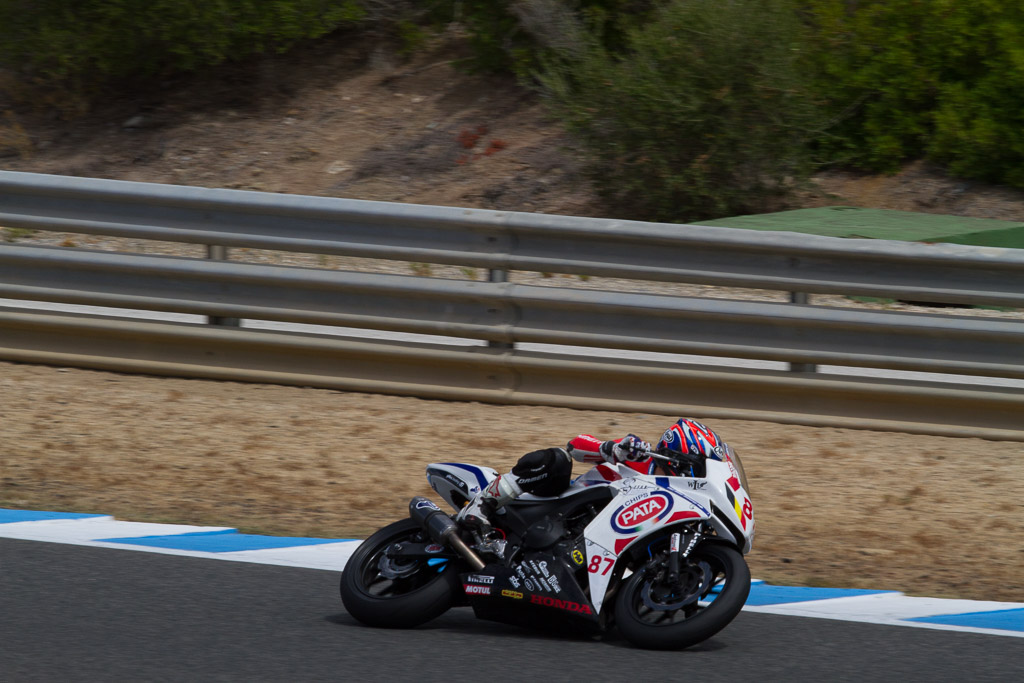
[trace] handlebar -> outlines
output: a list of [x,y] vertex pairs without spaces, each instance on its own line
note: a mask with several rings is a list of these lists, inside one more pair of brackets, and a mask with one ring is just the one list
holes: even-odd
[[694,466],[702,466],[704,461],[702,457],[685,452],[666,449],[670,455],[668,455],[652,450],[645,451],[647,456],[660,461],[667,462],[676,466],[683,464]]

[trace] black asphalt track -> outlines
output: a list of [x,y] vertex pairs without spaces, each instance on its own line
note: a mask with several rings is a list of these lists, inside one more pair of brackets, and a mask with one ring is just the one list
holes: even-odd
[[1024,681],[1024,639],[901,627],[743,613],[723,633],[699,646],[678,652],[652,652],[634,649],[613,634],[602,641],[539,633],[476,620],[468,609],[454,609],[431,624],[408,632],[364,628],[344,612],[337,593],[338,573],[110,549],[0,539],[0,681],[382,681],[678,681],[739,683],[743,681]]

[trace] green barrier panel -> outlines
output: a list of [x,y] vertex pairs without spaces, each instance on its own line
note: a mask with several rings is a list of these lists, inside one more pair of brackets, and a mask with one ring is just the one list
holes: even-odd
[[1010,248],[1024,248],[1024,223],[1001,220],[855,207],[836,206],[764,214],[732,217],[700,222],[699,225],[769,231],[785,231],[845,238],[860,238],[923,242],[938,242]]

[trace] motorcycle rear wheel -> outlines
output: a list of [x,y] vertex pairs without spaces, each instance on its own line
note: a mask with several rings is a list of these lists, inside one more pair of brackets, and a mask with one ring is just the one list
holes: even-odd
[[[665,567],[650,565],[633,573],[618,592],[615,603],[615,617],[619,632],[630,642],[641,648],[662,650],[688,647],[710,638],[731,622],[745,604],[750,588],[750,572],[743,557],[735,548],[719,543],[704,543],[695,548],[682,569],[684,590],[670,590],[663,584]],[[718,584],[722,588],[716,596],[711,593]]]
[[429,540],[420,525],[411,519],[404,519],[389,525],[374,533],[359,546],[345,565],[340,582],[340,594],[346,610],[359,621],[370,626],[389,628],[412,628],[435,618],[451,608],[459,584],[458,571],[453,562],[447,562],[442,566],[432,566],[422,560],[395,562],[386,557],[386,552],[395,542],[422,542]]

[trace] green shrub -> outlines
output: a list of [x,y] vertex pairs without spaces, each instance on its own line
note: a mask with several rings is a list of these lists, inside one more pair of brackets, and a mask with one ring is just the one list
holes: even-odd
[[645,25],[627,31],[622,51],[610,50],[592,35],[586,50],[551,63],[539,77],[556,113],[582,146],[596,188],[611,204],[632,217],[666,221],[685,221],[761,210],[805,176],[809,167],[806,142],[812,136],[817,110],[807,94],[799,66],[804,29],[789,3],[783,0],[675,0],[657,11]]
[[467,40],[473,54],[475,67],[480,71],[509,72],[521,71],[531,61],[530,54],[531,40],[521,27],[517,18],[511,11],[510,2],[503,0],[475,0],[455,1],[447,0],[439,3],[438,9],[463,25],[467,32]]
[[199,68],[268,51],[284,50],[301,40],[320,36],[364,16],[364,9],[354,0],[111,0],[7,0],[0,4],[0,66],[14,70],[24,79],[37,85],[84,90],[107,82]]
[[817,69],[815,88],[837,123],[819,143],[824,154],[836,161],[876,171],[892,171],[908,159],[927,157],[946,165],[956,175],[1024,185],[1024,3],[1006,0],[917,0],[899,3],[882,0],[808,0],[804,7],[814,40],[812,65]]
[[480,71],[512,73],[525,78],[539,67],[545,55],[552,51],[574,50],[583,45],[578,42],[583,27],[587,26],[612,50],[620,48],[627,28],[647,16],[656,5],[664,4],[665,0],[428,0],[434,21],[459,23],[466,29],[468,45],[471,49],[473,66]]
[[940,85],[937,105],[933,117],[934,132],[926,149],[931,158],[946,165],[953,174],[1024,187],[1024,4],[985,2],[956,5],[964,29],[956,41],[952,41],[946,46],[948,58],[955,59],[955,70]]

